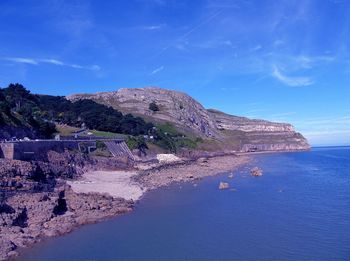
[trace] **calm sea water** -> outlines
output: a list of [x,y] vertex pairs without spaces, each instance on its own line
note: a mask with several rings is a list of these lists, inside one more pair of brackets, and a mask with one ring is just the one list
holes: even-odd
[[[66,236],[47,240],[31,249],[24,250],[20,260],[50,261],[63,260],[219,260],[350,260],[350,148],[317,148],[311,152],[258,155],[252,164],[260,166],[264,171],[264,176],[259,178],[250,177],[247,167],[240,170],[233,180],[228,178],[226,174],[201,180],[196,187],[191,184],[176,185],[149,193],[136,207],[132,213],[102,223],[85,226]],[[228,181],[235,190],[218,191],[219,181]]]

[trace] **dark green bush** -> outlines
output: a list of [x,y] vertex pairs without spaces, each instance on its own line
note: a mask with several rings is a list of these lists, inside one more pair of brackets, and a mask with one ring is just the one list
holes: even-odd
[[149,105],[149,109],[154,112],[160,111],[159,110],[159,108],[157,104],[153,101],[153,103],[152,101]]

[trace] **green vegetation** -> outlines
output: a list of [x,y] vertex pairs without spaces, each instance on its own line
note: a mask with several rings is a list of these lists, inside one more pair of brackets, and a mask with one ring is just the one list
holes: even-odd
[[145,137],[139,136],[137,137],[129,136],[127,140],[126,139],[127,146],[128,144],[129,149],[133,150],[134,149],[138,149],[141,157],[141,153],[142,154],[146,155],[146,151],[148,148],[148,146],[144,138]]
[[115,139],[116,138],[125,138],[128,136],[124,134],[121,134],[110,132],[94,130],[90,130],[92,131],[88,131],[92,133],[92,135],[103,138]]
[[56,129],[59,134],[63,136],[69,136],[75,134],[73,133],[80,130],[80,128],[74,127],[67,125],[60,124],[56,124]]
[[107,147],[104,142],[100,141],[96,141],[96,150],[91,153],[91,155],[105,157],[112,157],[112,154],[110,152],[107,148]]
[[155,140],[154,138],[154,143],[160,147],[164,149],[174,153],[178,152],[179,149],[183,148],[187,148],[196,149],[200,143],[204,141],[200,138],[193,138],[185,135],[185,134],[178,132],[176,128],[170,123],[166,123],[164,124],[158,125],[156,130],[154,134]]
[[49,120],[58,122],[72,126],[80,127],[84,125],[88,128],[100,131],[127,134],[134,135],[147,134],[149,130],[153,127],[153,124],[145,122],[142,118],[134,116],[130,114],[123,115],[122,113],[112,108],[97,103],[91,100],[80,100],[75,102],[71,102],[62,97],[44,95],[38,96],[43,115],[49,119]]
[[52,137],[52,134],[56,132],[55,123],[59,124],[63,124],[78,128],[85,126],[90,129],[94,129],[98,131],[118,133],[133,135],[142,135],[146,134],[153,128],[153,124],[145,122],[142,118],[134,116],[130,114],[125,115],[109,106],[102,105],[90,100],[80,100],[76,102],[72,102],[60,96],[40,95],[33,95],[20,84],[11,84],[6,88],[0,90],[0,128],[10,128],[9,135],[15,135],[13,129],[20,129],[22,134],[24,129],[34,137],[40,137],[47,138]]
[[[11,84],[6,88],[0,89],[0,138],[9,138],[13,136],[22,137],[27,136],[31,138],[48,138],[52,137],[54,133],[60,133],[64,135],[70,135],[84,126],[90,130],[94,136],[109,138],[116,138],[127,137],[127,143],[130,149],[138,149],[143,154],[148,148],[147,142],[158,146],[166,151],[175,152],[182,148],[190,148],[195,149],[203,141],[199,138],[193,138],[179,132],[176,127],[169,123],[161,124],[155,126],[151,123],[144,122],[144,119],[128,114],[124,115],[116,109],[95,102],[91,100],[81,100],[72,102],[61,96],[39,95],[32,94],[20,84]],[[151,102],[149,108],[153,111],[158,111],[159,107],[155,102]],[[105,149],[98,146],[96,154],[105,154]],[[154,139],[147,139],[152,135]]]
[[10,84],[6,89],[0,89],[0,126],[3,130],[0,136],[4,138],[5,137],[10,136],[17,133],[13,130],[20,129],[21,133],[25,135],[31,132],[37,137],[48,138],[55,132],[55,125],[41,116],[40,108],[36,96],[33,95],[20,84]]
[[152,101],[149,105],[149,109],[154,112],[159,111],[159,108],[157,104],[153,101],[153,103]]

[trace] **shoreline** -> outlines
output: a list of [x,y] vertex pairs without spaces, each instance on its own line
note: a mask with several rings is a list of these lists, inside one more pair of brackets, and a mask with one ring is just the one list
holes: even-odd
[[[247,155],[236,155],[232,154],[170,163],[151,164],[143,163],[137,165],[135,169],[119,171],[97,171],[100,175],[95,176],[96,172],[86,172],[78,180],[61,180],[55,191],[47,193],[42,192],[30,194],[19,194],[12,197],[6,202],[12,206],[25,206],[21,211],[28,217],[18,226],[2,227],[0,239],[0,260],[11,260],[17,257],[21,248],[30,247],[46,238],[64,235],[86,224],[97,223],[132,211],[136,202],[139,202],[148,191],[175,183],[189,182],[235,170],[249,162],[252,157]],[[59,205],[60,199],[65,201],[67,210],[62,214],[53,215],[52,213]],[[111,195],[111,190],[123,188],[122,193]],[[111,173],[115,173],[116,179],[111,178]],[[21,214],[16,219],[20,219]]]
[[[132,211],[136,202],[140,202],[145,194],[149,191],[175,183],[197,181],[206,177],[218,175],[230,171],[234,171],[250,161],[251,155],[232,155],[217,156],[169,163],[150,164],[146,163],[138,164],[135,169],[118,171],[89,171],[85,173],[78,180],[58,180],[59,186],[52,192],[41,192],[23,195],[17,194],[7,200],[8,206],[17,206],[16,211],[21,213],[13,218],[20,222],[15,226],[1,227],[0,244],[0,260],[13,260],[18,256],[21,249],[29,247],[47,238],[59,236],[69,233],[83,225],[100,222]],[[59,205],[60,199],[66,203],[66,210],[61,214],[52,214]],[[113,189],[119,191],[113,194]],[[25,215],[25,220],[20,219]]]

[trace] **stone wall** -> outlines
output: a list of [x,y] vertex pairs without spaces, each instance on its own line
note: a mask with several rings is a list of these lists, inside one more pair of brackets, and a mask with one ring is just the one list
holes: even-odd
[[12,143],[1,143],[0,146],[0,158],[2,158],[13,159],[14,157],[14,144]]
[[[0,143],[0,158],[22,160],[43,160],[47,156],[47,152],[54,151],[60,153],[64,152],[66,150],[78,150],[84,153],[90,153],[94,149],[96,149],[96,141],[90,140],[40,140],[36,141],[22,141],[14,142]],[[121,140],[110,140],[110,142],[114,141],[118,144],[122,144],[125,149],[121,149],[118,151],[118,155],[114,155],[115,157],[122,158],[124,157],[133,159],[133,157],[125,142]]]
[[6,143],[0,143],[0,156],[7,159],[28,160],[32,160],[37,159],[41,155],[46,153],[51,150],[58,152],[62,152],[66,149],[72,150],[74,149],[78,149],[78,141],[63,141],[45,140],[40,141],[26,141]]

